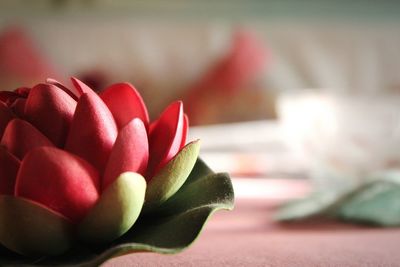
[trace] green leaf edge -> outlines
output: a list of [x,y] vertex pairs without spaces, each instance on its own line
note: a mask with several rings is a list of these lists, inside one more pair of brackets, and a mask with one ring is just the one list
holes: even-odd
[[175,248],[162,248],[145,244],[139,243],[124,244],[116,246],[108,250],[101,254],[91,261],[83,264],[73,265],[75,267],[86,267],[97,266],[103,263],[112,258],[135,252],[154,252],[164,254],[174,254],[182,251],[186,249],[192,245],[199,237],[208,221],[214,213],[220,210],[232,210],[234,205],[227,205],[224,207],[212,207],[214,208],[206,207],[200,207],[195,209],[189,210],[192,212],[199,209],[210,209],[208,215],[205,219],[195,238],[186,246]]

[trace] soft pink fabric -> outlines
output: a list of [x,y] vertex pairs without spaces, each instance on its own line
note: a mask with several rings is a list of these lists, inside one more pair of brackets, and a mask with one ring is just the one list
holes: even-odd
[[235,201],[235,209],[229,212],[221,211],[214,214],[205,227],[203,232],[191,247],[181,253],[174,255],[165,255],[153,253],[138,253],[126,255],[107,261],[102,267],[137,266],[184,266],[203,267],[218,266],[240,267],[244,266],[259,267],[320,267],[324,266],[335,267],[386,267],[399,266],[400,256],[398,252],[400,245],[400,228],[376,228],[326,221],[316,221],[283,225],[273,222],[272,216],[277,204],[276,200],[262,199],[239,199]]

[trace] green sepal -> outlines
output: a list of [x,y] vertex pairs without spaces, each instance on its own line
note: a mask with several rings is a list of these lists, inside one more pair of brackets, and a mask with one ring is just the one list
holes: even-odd
[[185,182],[192,170],[198,157],[200,148],[200,140],[196,140],[188,144],[171,160],[150,180],[147,188],[145,200],[145,210],[148,211],[153,209],[159,206],[166,201],[178,191]]
[[138,218],[143,206],[146,188],[146,181],[140,174],[131,172],[125,172],[118,177],[102,194],[100,198],[94,207],[79,225],[78,230],[79,239],[87,243],[103,243],[112,241],[122,235],[129,230]]
[[27,256],[59,255],[68,250],[72,244],[72,235],[73,227],[70,221],[61,215],[41,205],[26,199],[12,196],[2,195],[0,198],[0,242],[9,249],[17,253]]

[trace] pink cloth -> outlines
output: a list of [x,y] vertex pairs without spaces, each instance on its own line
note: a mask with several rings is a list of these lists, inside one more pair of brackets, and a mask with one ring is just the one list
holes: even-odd
[[111,260],[105,263],[104,267],[121,266],[267,266],[341,266],[372,266],[400,266],[400,229],[393,228],[389,229],[365,227],[331,222],[307,222],[285,225],[280,225],[272,221],[272,214],[277,203],[269,200],[251,200],[237,199],[235,210],[231,212],[220,211],[214,215],[199,238],[190,248],[179,254],[173,255],[163,255],[151,253],[141,253],[125,255]]

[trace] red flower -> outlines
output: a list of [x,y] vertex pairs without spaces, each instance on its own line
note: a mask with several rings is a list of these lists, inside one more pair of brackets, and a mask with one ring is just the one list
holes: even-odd
[[[92,218],[100,215],[90,215],[93,209],[101,209],[101,199],[107,190],[111,191],[118,179],[132,179],[137,181],[132,193],[140,196],[135,201],[136,213],[122,230],[105,237],[106,241],[114,239],[129,229],[137,218],[143,205],[146,183],[140,175],[144,176],[148,186],[146,201],[160,204],[178,190],[190,172],[199,151],[195,149],[195,157],[180,172],[184,178],[169,178],[173,162],[186,143],[188,120],[183,111],[183,106],[181,101],[170,104],[156,121],[150,123],[146,107],[141,97],[134,87],[128,83],[115,84],[107,88],[99,95],[79,80],[72,78],[74,88],[70,90],[56,81],[49,79],[46,83],[37,85],[32,88],[22,88],[12,92],[0,92],[0,195],[15,199],[22,199],[33,205],[38,205],[65,219],[73,225],[77,225],[87,229],[91,228]],[[174,184],[165,180],[166,185],[161,188],[152,189],[151,184],[160,187],[160,178],[180,180],[173,186],[167,184]],[[120,189],[116,194],[119,200],[113,200],[113,207],[121,203]],[[128,172],[141,174],[127,178],[123,174]],[[23,250],[9,245],[14,250],[25,254]],[[122,210],[120,218],[114,220],[126,220]],[[0,242],[5,243],[2,237],[0,230]],[[108,218],[99,221],[107,222]],[[0,212],[2,203],[0,198]]]

